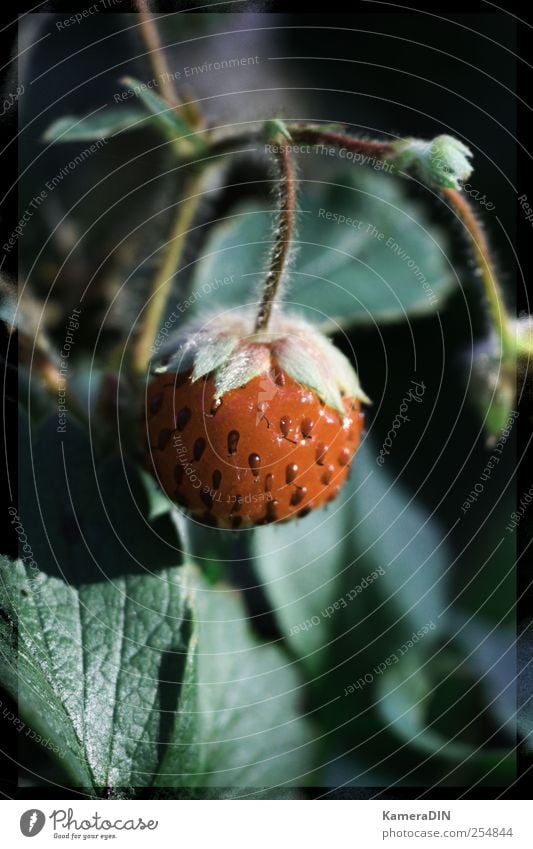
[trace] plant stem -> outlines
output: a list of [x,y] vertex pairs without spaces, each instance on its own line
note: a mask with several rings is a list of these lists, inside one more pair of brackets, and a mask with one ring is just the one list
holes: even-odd
[[159,36],[158,30],[148,6],[147,0],[134,0],[141,20],[141,31],[145,44],[148,48],[150,61],[162,95],[169,104],[173,106],[179,106],[180,102],[174,89],[172,79]]
[[306,127],[288,124],[287,128],[295,141],[307,143],[329,145],[340,148],[345,148],[353,152],[383,160],[390,154],[394,152],[392,142],[358,138],[343,132],[325,130],[319,127]]
[[465,227],[475,258],[484,289],[492,324],[499,337],[502,355],[513,357],[516,351],[516,341],[510,323],[492,259],[489,245],[484,232],[472,209],[468,200],[459,190],[449,188],[441,190],[458,218]]
[[177,204],[176,213],[173,221],[165,255],[162,264],[153,281],[145,318],[137,341],[134,348],[133,359],[134,370],[140,374],[144,373],[149,364],[153,342],[157,334],[174,275],[183,252],[187,235],[196,212],[201,197],[200,188],[203,173],[201,169],[192,174],[185,187],[183,195],[184,199]]
[[278,191],[279,195],[279,214],[274,246],[271,257],[270,267],[265,284],[255,324],[255,333],[267,328],[277,293],[278,294],[289,254],[291,239],[295,218],[296,186],[291,152],[285,139],[278,146],[279,153],[275,154],[279,173]]
[[[395,154],[395,149],[392,142],[357,138],[346,133],[327,130],[317,127],[288,123],[286,127],[293,141],[305,143],[331,145],[335,147],[342,148],[379,160],[385,161],[389,155]],[[262,131],[253,129],[212,139],[210,145],[210,154],[215,155],[234,151],[236,146],[255,143],[263,139]]]

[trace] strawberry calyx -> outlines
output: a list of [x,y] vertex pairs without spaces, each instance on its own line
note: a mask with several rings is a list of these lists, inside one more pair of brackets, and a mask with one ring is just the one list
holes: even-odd
[[214,401],[220,400],[226,393],[243,386],[261,374],[280,369],[301,385],[315,392],[322,402],[344,415],[343,397],[355,398],[366,403],[371,403],[360,385],[358,377],[349,360],[315,327],[300,317],[273,314],[268,329],[254,331],[254,312],[241,310],[237,313],[217,315],[209,321],[191,328],[187,333],[173,339],[171,351],[154,365],[155,374],[189,372],[191,383],[212,374],[214,386]]

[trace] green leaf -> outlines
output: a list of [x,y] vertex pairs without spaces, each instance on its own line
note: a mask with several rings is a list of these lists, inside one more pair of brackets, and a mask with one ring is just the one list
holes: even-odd
[[59,142],[92,141],[100,139],[106,139],[123,130],[137,129],[145,126],[146,117],[140,110],[127,107],[108,107],[91,115],[81,118],[74,116],[65,116],[58,119],[47,129],[43,137],[44,142]]
[[[310,783],[313,764],[313,737],[307,724],[300,716],[297,708],[301,683],[299,674],[277,647],[263,644],[253,637],[239,595],[228,586],[211,587],[203,585],[197,587],[198,625],[198,673],[197,710],[198,724],[195,769],[189,775],[183,770],[176,774],[176,757],[171,743],[156,780],[158,786],[178,786],[223,787],[238,785],[244,787],[302,786]],[[176,746],[183,746],[183,740],[178,734]]]
[[204,144],[200,136],[195,135],[194,130],[180,112],[157,94],[145,84],[131,77],[125,77],[122,81],[124,85],[130,88],[140,100],[164,133],[172,140],[182,140],[187,146],[199,151],[204,149]]
[[[376,464],[374,447],[367,436],[356,454],[350,476],[339,499],[318,513],[296,523],[259,529],[255,538],[255,552],[257,567],[272,600],[284,633],[296,651],[314,667],[324,662],[321,650],[342,625],[348,628],[353,640],[365,642],[371,632],[377,632],[376,644],[366,646],[364,665],[387,655],[389,645],[432,620],[437,622],[446,605],[446,571],[448,557],[441,530],[384,470]],[[387,631],[387,622],[394,626]]]
[[[350,478],[337,502],[293,525],[261,527],[256,534],[255,554],[258,577],[270,599],[282,633],[307,670],[308,703],[321,726],[329,768],[321,782],[380,785],[394,779],[410,784],[440,781],[447,772],[459,782],[481,780],[494,766],[494,783],[510,780],[513,768],[512,747],[501,734],[512,715],[512,709],[500,693],[514,674],[506,655],[513,643],[505,629],[486,643],[486,629],[473,629],[451,615],[447,574],[451,560],[443,530],[376,461],[378,453],[367,435],[354,460]],[[439,646],[449,640],[454,656],[449,686],[457,698],[473,683],[475,695],[444,714],[446,687],[439,689],[439,678],[447,674],[439,659]],[[480,752],[477,747],[499,727],[501,733]],[[465,715],[473,724],[454,742]],[[453,671],[469,653],[470,657],[459,676]],[[478,687],[489,665],[494,669]],[[421,711],[418,702],[427,697]]]
[[[60,580],[33,573],[28,578],[22,565],[3,563],[0,575],[0,671],[3,683],[19,701],[20,713],[29,727],[46,739],[47,748],[62,762],[72,781],[99,796],[110,788],[117,794],[134,794],[141,787],[264,787],[307,783],[313,739],[295,709],[299,680],[280,651],[252,640],[239,599],[227,588],[203,588],[188,567],[162,571],[157,576],[135,575],[73,588]],[[200,595],[198,613],[194,616],[195,592]]]
[[[285,297],[286,309],[301,312],[318,325],[348,327],[356,323],[393,321],[430,313],[442,308],[444,300],[453,287],[453,270],[448,264],[445,238],[430,223],[422,206],[409,198],[401,182],[389,176],[354,168],[350,172],[342,171],[330,184],[304,185],[299,200],[300,215],[295,242],[296,248]],[[205,248],[204,257],[198,264],[191,288],[198,293],[206,285],[211,285],[210,307],[229,308],[239,305],[257,304],[275,227],[274,213],[265,207],[245,205],[237,209],[224,224],[215,228]],[[213,287],[213,281],[234,276],[230,285]],[[196,298],[191,310],[201,309],[202,298]]]
[[397,735],[404,744],[408,744],[420,753],[420,757],[432,762],[441,782],[450,785],[467,785],[475,782],[499,786],[512,782],[515,777],[514,733],[510,734],[506,747],[496,736],[501,729],[498,719],[492,717],[487,707],[488,700],[483,690],[483,672],[479,678],[456,650],[431,655],[421,647],[418,651],[412,648],[394,665],[387,669],[377,681],[378,703],[385,725]]
[[[50,738],[58,756],[69,769],[73,782],[100,794],[105,787],[149,786],[158,765],[164,741],[162,703],[176,711],[181,689],[186,689],[188,651],[191,642],[189,609],[183,569],[166,570],[155,577],[138,575],[82,586],[77,590],[58,579],[35,573],[29,581],[22,566],[2,566],[1,607],[7,611],[9,625],[18,624],[18,654],[14,645],[7,651],[2,638],[2,667],[8,666],[7,684],[19,703],[21,714],[29,726]],[[161,673],[165,658],[172,658],[173,680],[164,680]]]
[[63,427],[53,418],[32,434],[26,419],[21,423],[20,516],[14,516],[26,536],[25,566],[4,564],[0,582],[0,672],[3,684],[17,698],[24,723],[51,743],[46,747],[64,767],[71,782],[99,795],[112,786],[114,793],[132,795],[145,786],[181,788],[260,787],[304,783],[310,771],[311,734],[297,707],[300,679],[280,649],[260,644],[250,633],[240,598],[231,589],[204,585],[190,565],[183,564],[181,530],[186,526],[173,507],[169,514],[145,474],[116,456],[96,465],[88,438],[70,419]]

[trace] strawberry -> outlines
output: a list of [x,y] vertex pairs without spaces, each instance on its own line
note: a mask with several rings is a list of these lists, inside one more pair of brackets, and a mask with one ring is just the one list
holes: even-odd
[[235,529],[306,515],[310,510],[334,499],[339,493],[360,440],[363,418],[359,403],[367,399],[348,360],[322,334],[301,319],[274,318],[268,331],[250,332],[250,316],[242,312],[229,318],[215,318],[209,325],[178,341],[171,357],[158,368],[148,387],[146,413],[148,440],[148,464],[168,496],[206,524]]

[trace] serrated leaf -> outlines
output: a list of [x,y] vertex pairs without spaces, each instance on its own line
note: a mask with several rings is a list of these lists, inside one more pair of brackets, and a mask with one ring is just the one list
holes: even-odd
[[129,130],[138,129],[146,126],[146,117],[141,110],[121,107],[108,107],[91,115],[82,118],[70,115],[59,118],[47,129],[43,137],[44,142],[60,142],[91,141],[108,138],[122,130]]
[[[38,574],[29,582],[22,566],[4,566],[2,570],[2,607],[8,610],[10,620],[18,624],[18,652],[5,659],[19,673],[11,680],[11,691],[18,699],[21,715],[30,724],[49,733],[61,759],[68,757],[74,782],[99,795],[106,788],[149,786],[158,765],[163,744],[161,703],[169,704],[168,690],[172,689],[173,709],[179,719],[179,694],[187,680],[186,663],[190,646],[190,617],[183,569],[166,570],[155,576],[133,576],[82,586],[77,590],[58,579]],[[162,680],[161,667],[165,657],[172,657],[173,676],[172,681]]]
[[28,442],[29,428],[25,420],[21,429],[22,448],[20,525],[26,534],[31,555],[24,549],[26,566],[3,563],[0,579],[0,670],[3,685],[17,698],[23,722],[47,740],[47,751],[63,765],[72,784],[95,794],[136,795],[143,786],[193,788],[241,786],[265,788],[276,783],[304,782],[310,766],[311,735],[296,706],[301,681],[278,649],[264,646],[252,637],[240,599],[227,588],[207,587],[190,565],[167,567],[168,559],[181,564],[183,547],[173,522],[174,538],[158,539],[160,525],[146,516],[166,517],[140,474],[115,457],[96,467],[87,436],[69,419],[63,432],[52,419]]
[[[408,197],[404,185],[392,176],[354,169],[340,172],[330,184],[302,188],[299,200],[300,213],[295,241],[295,255],[284,296],[287,309],[300,311],[309,319],[329,329],[338,325],[345,328],[358,323],[393,321],[438,310],[453,287],[453,270],[448,263],[445,238],[430,222],[422,206]],[[235,210],[226,223],[214,228],[205,248],[204,259],[198,263],[192,286],[196,291],[206,281],[235,275],[232,287],[220,287],[211,294],[210,306],[222,308],[257,303],[259,287],[263,279],[274,232],[274,213],[263,205],[245,205]]]
[[[60,580],[35,573],[29,581],[22,565],[3,563],[0,574],[0,671],[4,685],[18,700],[22,719],[50,743],[49,749],[64,764],[73,783],[97,795],[112,793],[135,795],[141,787],[263,787],[307,783],[311,762],[312,736],[295,708],[299,679],[278,648],[263,646],[252,639],[240,601],[226,589],[203,588],[188,567],[162,571],[156,576],[134,576],[72,588]],[[193,583],[201,597],[196,616]]]

